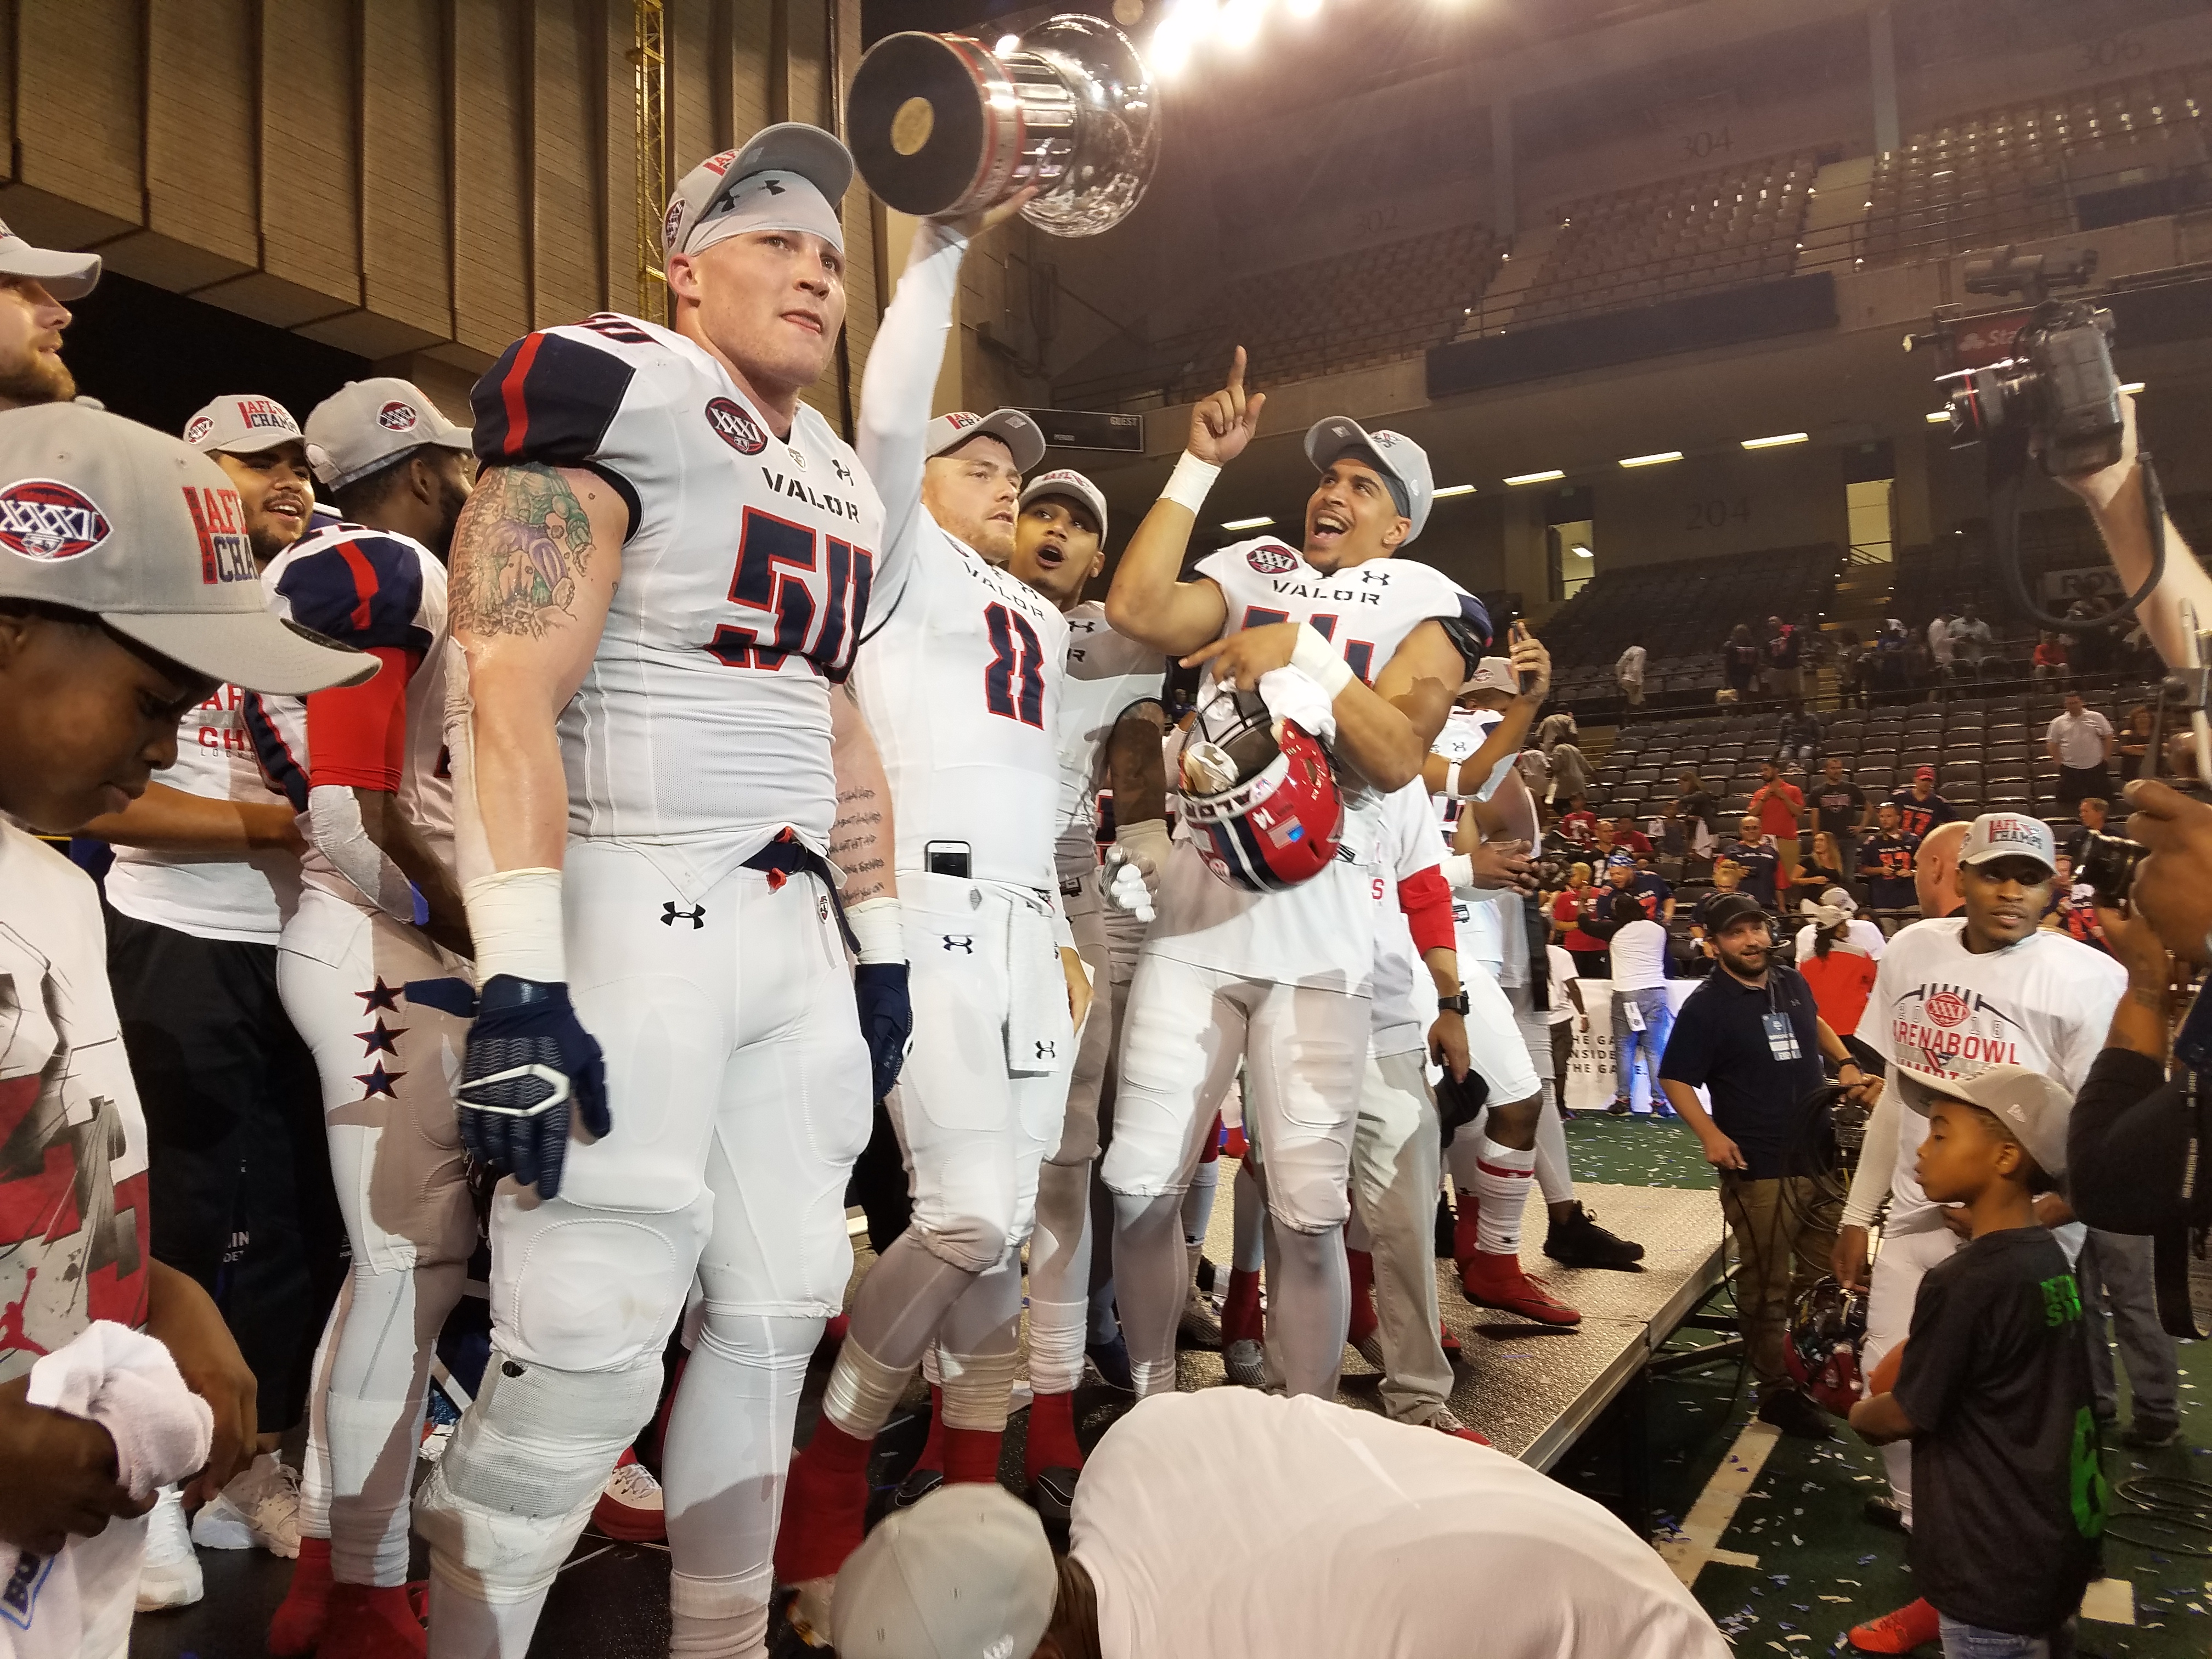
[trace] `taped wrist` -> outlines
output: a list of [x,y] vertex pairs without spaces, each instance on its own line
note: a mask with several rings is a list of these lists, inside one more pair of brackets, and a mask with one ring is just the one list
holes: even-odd
[[1180,458],[1159,497],[1184,507],[1194,515],[1200,512],[1206,496],[1221,470],[1220,466],[1205,462],[1186,450]]
[[902,914],[899,901],[892,896],[878,896],[847,908],[846,920],[859,946],[857,961],[864,964],[902,963],[908,960],[903,940]]
[[1309,623],[1300,623],[1290,665],[1318,684],[1332,702],[1353,679],[1352,672],[1342,655]]
[[558,868],[532,867],[495,872],[472,879],[464,889],[463,898],[477,951],[476,963],[481,984],[501,974],[556,985],[567,981],[563,933],[562,873]]
[[1163,870],[1171,851],[1171,839],[1164,821],[1155,818],[1116,824],[1115,845],[1124,855],[1145,865],[1154,875]]
[[1464,890],[1473,887],[1471,855],[1455,853],[1445,857],[1439,866],[1443,878],[1449,889]]
[[351,786],[322,785],[310,788],[308,801],[308,834],[318,852],[365,897],[393,918],[412,925],[416,918],[414,889],[404,874],[367,832],[359,802]]

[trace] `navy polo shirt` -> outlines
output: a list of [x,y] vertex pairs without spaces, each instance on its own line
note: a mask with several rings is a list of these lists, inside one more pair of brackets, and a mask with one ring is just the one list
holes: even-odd
[[[1709,1091],[1713,1122],[1738,1146],[1748,1166],[1745,1176],[1756,1181],[1815,1172],[1826,1147],[1827,1130],[1808,1125],[1801,1108],[1805,1097],[1826,1081],[1818,1041],[1816,1005],[1809,985],[1794,969],[1772,964],[1766,986],[1747,986],[1718,966],[1680,1009],[1662,1061],[1661,1078]],[[1800,1055],[1787,1061],[1775,1058],[1764,1021],[1770,1011],[1787,1014]],[[1794,1146],[1797,1154],[1794,1167],[1784,1168]]]

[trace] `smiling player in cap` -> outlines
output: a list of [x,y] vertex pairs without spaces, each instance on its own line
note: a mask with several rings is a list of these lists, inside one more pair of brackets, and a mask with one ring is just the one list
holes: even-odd
[[[702,1310],[665,1437],[673,1647],[697,1653],[760,1653],[772,1585],[771,1552],[800,1382],[850,1273],[843,1192],[871,1124],[870,1091],[896,1077],[908,1023],[882,769],[844,683],[876,591],[897,591],[907,550],[885,540],[882,504],[857,455],[799,395],[830,366],[847,309],[842,204],[853,162],[834,135],[797,123],[772,126],[684,175],[662,223],[672,326],[608,313],[518,339],[475,388],[473,443],[484,470],[453,541],[453,634],[465,653],[469,711],[449,724],[465,896],[483,994],[458,1088],[463,1138],[504,1180],[491,1204],[493,1362],[416,1511],[432,1553],[431,1651],[445,1659],[522,1652],[556,1573],[661,1392],[661,1354],[696,1283]],[[858,1006],[844,925],[860,945]]]
[[[148,1235],[147,1134],[108,987],[99,898],[84,874],[12,823],[0,819],[0,977],[13,981],[15,1005],[40,1017],[8,1022],[0,1041],[0,1096],[9,1096],[27,1167],[76,1170],[76,1202],[21,1212],[0,1241],[0,1301],[22,1325],[0,1361],[0,1486],[11,1494],[0,1539],[22,1551],[16,1581],[29,1589],[10,1610],[25,1653],[119,1652],[127,1639],[150,1500],[118,1484],[115,1446],[103,1428],[49,1409],[33,1361],[70,1348],[95,1318],[143,1329],[166,1346],[181,1378],[154,1382],[162,1411],[213,1413],[204,1467],[139,1468],[136,1491],[196,1474],[209,1496],[250,1459],[255,1427],[255,1382],[210,1299],[191,1278],[141,1252]],[[45,832],[64,835],[100,813],[120,811],[175,759],[179,720],[224,680],[295,693],[359,680],[376,672],[374,660],[289,629],[266,612],[236,497],[216,465],[173,439],[93,409],[64,404],[0,413],[0,811]],[[98,1125],[103,1152],[80,1158],[85,1127]]]

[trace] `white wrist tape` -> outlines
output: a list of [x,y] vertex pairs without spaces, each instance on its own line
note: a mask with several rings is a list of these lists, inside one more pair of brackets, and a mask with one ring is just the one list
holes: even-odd
[[1172,501],[1197,514],[1222,468],[1216,465],[1206,463],[1188,451],[1182,453],[1159,498]]
[[318,852],[368,900],[394,919],[410,925],[416,921],[415,890],[405,875],[367,832],[357,797],[350,787],[340,785],[314,786],[309,792],[308,834]]
[[1309,623],[1300,623],[1290,665],[1318,684],[1332,702],[1353,679],[1352,672],[1342,655]]
[[546,983],[564,983],[567,979],[563,931],[562,873],[558,868],[532,867],[482,875],[466,884],[463,896],[476,952],[479,984],[501,974]]
[[1471,855],[1455,854],[1445,857],[1441,862],[1441,872],[1448,886],[1455,890],[1462,890],[1473,887]]
[[869,964],[905,963],[908,959],[903,940],[902,912],[897,897],[880,895],[846,908],[846,920],[859,946],[857,961]]

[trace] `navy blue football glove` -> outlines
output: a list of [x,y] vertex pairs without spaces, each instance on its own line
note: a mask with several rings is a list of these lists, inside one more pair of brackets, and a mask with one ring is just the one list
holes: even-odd
[[484,985],[466,1045],[461,1084],[455,1095],[459,1132],[469,1151],[484,1164],[552,1199],[559,1190],[574,1107],[575,1117],[594,1138],[610,1131],[602,1050],[575,1018],[566,986],[498,974]]
[[854,979],[860,1027],[871,1053],[874,1099],[884,1100],[896,1082],[912,1032],[913,1021],[908,988],[908,968],[906,963],[863,963],[856,965]]

